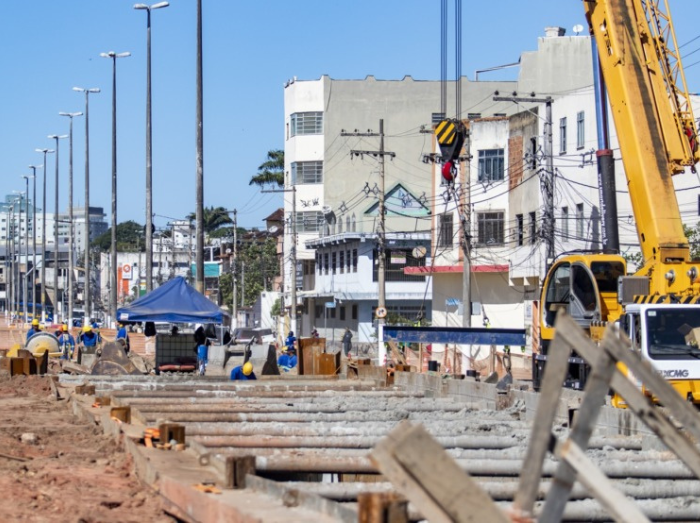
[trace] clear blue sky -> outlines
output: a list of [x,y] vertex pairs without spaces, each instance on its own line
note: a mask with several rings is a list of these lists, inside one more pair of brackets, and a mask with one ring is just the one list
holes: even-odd
[[[356,79],[371,74],[380,79],[399,79],[408,74],[417,79],[440,79],[440,3],[436,0],[275,0],[267,1],[203,0],[204,61],[204,147],[205,205],[239,209],[240,225],[262,227],[261,219],[283,204],[281,194],[264,194],[247,183],[270,149],[284,148],[283,84],[288,78],[316,79],[325,73],[336,79]],[[90,101],[91,204],[104,207],[108,215],[111,207],[111,60],[99,57],[102,51],[131,52],[132,56],[118,61],[118,219],[145,222],[145,122],[146,12],[133,10],[133,0],[6,0],[0,3],[2,62],[0,137],[0,169],[3,195],[24,188],[23,174],[31,173],[27,166],[43,162],[35,148],[54,147],[47,134],[67,134],[69,121],[57,112],[84,111],[84,95],[72,91],[73,86],[102,88]],[[170,218],[183,218],[195,208],[195,97],[196,1],[170,0],[170,7],[152,13],[153,101],[153,180],[155,224],[162,228]],[[516,61],[522,51],[534,50],[545,26],[565,26],[569,35],[574,24],[585,24],[582,0],[505,0],[501,2],[463,1],[463,73],[472,79],[475,70]],[[679,41],[682,45],[700,34],[695,3],[676,0],[672,6]],[[84,203],[84,119],[74,120],[75,205]],[[67,209],[68,140],[60,141],[60,210]],[[683,47],[686,67],[700,60],[700,38]],[[690,92],[700,92],[700,63],[687,69]],[[54,159],[48,157],[48,202],[53,202]],[[450,78],[454,78],[453,47],[450,43]],[[450,12],[450,42],[453,38],[454,17]],[[518,70],[510,70],[504,76],[512,79]],[[483,79],[502,79],[502,75]]]

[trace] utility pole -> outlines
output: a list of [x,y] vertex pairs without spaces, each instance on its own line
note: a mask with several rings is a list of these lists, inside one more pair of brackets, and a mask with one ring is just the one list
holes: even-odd
[[232,211],[234,215],[233,220],[233,250],[232,273],[232,328],[233,329],[237,327],[237,287],[236,274],[237,252],[237,208]]
[[550,263],[554,260],[555,255],[554,232],[554,175],[553,152],[552,109],[552,103],[553,99],[550,97],[541,98],[529,97],[508,97],[494,96],[493,101],[507,101],[521,103],[544,103],[546,107],[544,130],[544,153],[546,160],[546,167],[542,183],[544,195],[543,235],[547,247],[545,272],[549,267]]
[[[385,156],[389,156],[393,158],[397,155],[393,152],[385,151],[384,146],[384,120],[380,118],[379,125],[379,133],[363,133],[355,132],[351,133],[341,132],[341,136],[379,136],[380,140],[379,151],[357,150],[351,150],[351,157],[369,155],[379,158],[380,166],[379,201],[379,220],[378,245],[378,304],[377,309],[386,309],[386,294],[385,275],[386,259],[385,236],[386,232],[385,221]],[[379,324],[384,324],[384,318],[377,318]]]
[[202,61],[202,0],[197,0],[197,49],[196,72],[196,118],[197,122],[196,129],[196,249],[196,291],[205,294],[204,255],[203,194],[203,94]]
[[[471,317],[472,313],[471,302],[471,232],[470,228],[471,220],[471,173],[470,134],[471,130],[469,126],[465,138],[466,160],[463,179],[464,195],[464,211],[460,213],[460,218],[463,236],[463,277],[462,281],[463,285],[463,300],[462,323],[463,327],[471,327]],[[458,206],[461,203],[456,200]]]
[[296,188],[293,184],[291,188],[266,190],[260,191],[263,193],[281,193],[292,192],[292,210],[290,219],[290,223],[292,230],[292,236],[290,252],[291,266],[292,266],[290,280],[291,280],[290,293],[291,308],[290,309],[290,330],[299,335],[297,331],[297,293],[296,289],[297,257],[297,238],[296,215]]
[[245,307],[244,306],[245,284],[245,262],[243,261],[241,265],[242,265],[241,275],[242,287],[241,291],[240,304],[241,308]]

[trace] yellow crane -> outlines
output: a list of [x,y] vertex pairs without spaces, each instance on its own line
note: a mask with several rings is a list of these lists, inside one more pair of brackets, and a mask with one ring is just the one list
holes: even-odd
[[[602,75],[605,81],[637,229],[643,261],[634,276],[626,276],[626,262],[621,256],[606,254],[580,254],[559,258],[550,268],[543,282],[540,305],[540,335],[541,353],[533,366],[536,382],[545,362],[549,344],[554,334],[553,322],[557,311],[564,308],[597,340],[607,324],[618,321],[642,356],[667,378],[682,396],[695,403],[700,403],[700,349],[695,334],[700,338],[700,260],[691,260],[688,240],[685,236],[672,178],[698,162],[697,132],[667,0],[583,0],[591,34],[597,45]],[[585,366],[572,365],[572,382],[580,384],[585,380]]]

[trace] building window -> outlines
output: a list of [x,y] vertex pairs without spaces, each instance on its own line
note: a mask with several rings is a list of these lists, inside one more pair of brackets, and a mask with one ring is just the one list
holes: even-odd
[[585,144],[585,116],[584,111],[577,112],[577,149],[583,149]]
[[447,213],[439,215],[438,236],[438,247],[452,247],[453,237],[453,217],[452,213]]
[[324,274],[327,275],[328,275],[329,271],[329,253],[325,253],[323,254],[324,260]]
[[319,184],[323,183],[323,161],[304,161],[302,162],[292,162],[291,167],[291,176],[293,185],[302,184]]
[[335,319],[336,315],[336,307],[333,307],[329,309],[330,311],[330,317],[333,319]]
[[536,137],[532,137],[530,140],[530,169],[537,169],[538,163],[538,146]]
[[358,259],[358,254],[357,249],[353,249],[352,252],[352,271],[353,273],[357,273]]
[[296,212],[296,229],[297,233],[320,232],[325,222],[322,211],[307,211],[305,212]]
[[340,318],[338,318],[342,321],[345,321],[346,317],[346,310],[345,306],[341,306],[340,309]]
[[357,304],[353,304],[352,306],[351,313],[351,319],[353,320],[357,320],[358,318],[358,306]]
[[291,136],[302,135],[322,134],[323,130],[323,112],[302,112],[300,113],[295,113],[291,115]]
[[482,150],[478,151],[478,181],[481,182],[486,183],[494,181],[499,181],[504,179],[504,149],[491,149],[487,150]]
[[580,204],[576,204],[576,231],[577,239],[582,240],[584,239],[584,207],[582,203]]
[[530,244],[535,244],[537,235],[536,216],[536,212],[529,212],[529,228]]
[[561,208],[561,231],[563,238],[563,240],[567,240],[569,236],[569,223],[568,225],[569,217],[569,211],[567,206]]
[[560,154],[566,154],[567,134],[567,118],[565,117],[560,119],[559,129],[560,131]]
[[345,252],[346,251],[342,250],[339,253],[339,271],[342,275],[345,271]]
[[336,252],[333,252],[331,255],[331,262],[332,274],[336,274],[337,266],[337,256]]
[[315,318],[317,318],[318,319],[323,317],[323,309],[324,309],[322,305],[316,305],[315,308]]
[[516,215],[516,228],[517,226],[516,237],[517,245],[522,246],[524,242],[524,222],[522,213],[521,214]]
[[504,212],[477,212],[478,232],[478,243],[484,245],[496,245],[503,244],[504,240]]

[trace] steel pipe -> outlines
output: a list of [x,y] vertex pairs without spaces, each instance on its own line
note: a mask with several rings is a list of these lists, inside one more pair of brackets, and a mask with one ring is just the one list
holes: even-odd
[[[262,471],[291,472],[340,473],[371,474],[379,472],[368,458],[351,458],[341,457],[320,459],[289,456],[277,456],[273,457],[256,457],[256,469]],[[692,474],[680,461],[666,462],[640,462],[630,463],[622,461],[608,462],[604,461],[597,464],[603,473],[612,478],[684,479],[692,479]],[[518,477],[522,471],[522,460],[456,460],[459,466],[473,476]],[[552,461],[546,461],[543,468],[543,476],[551,477],[559,463]]]

